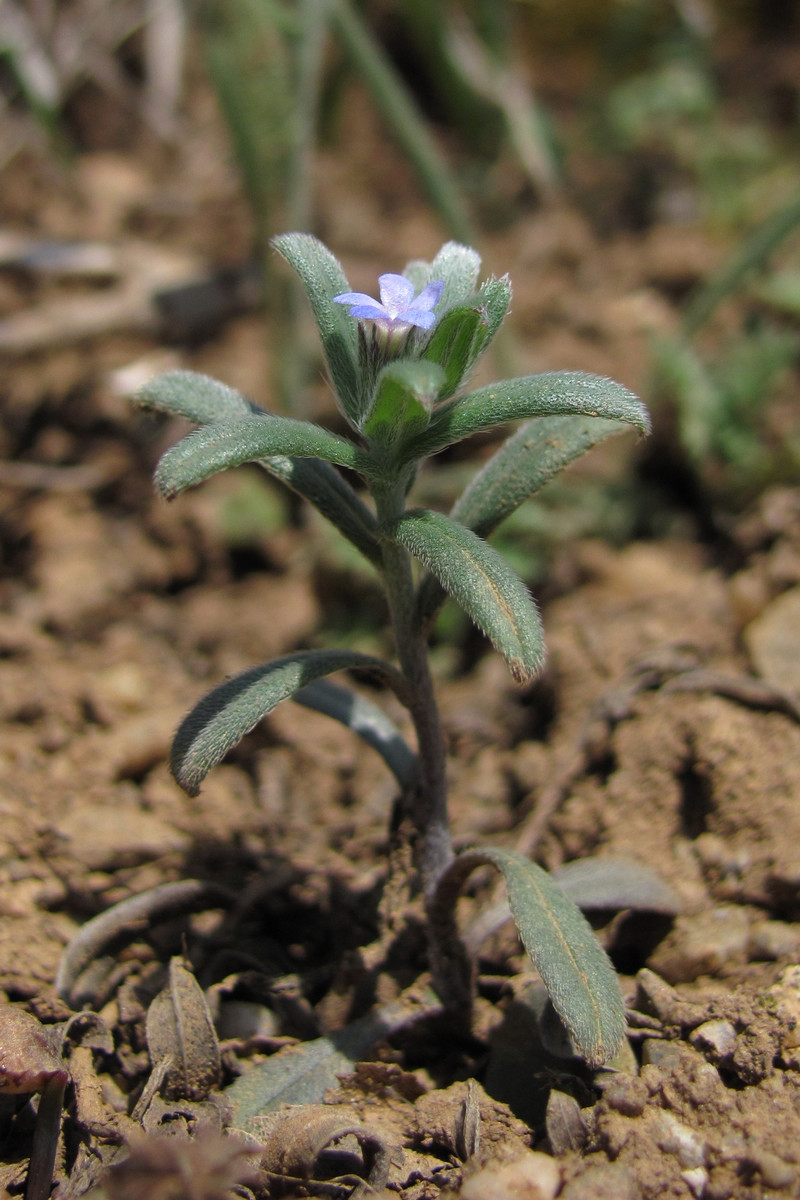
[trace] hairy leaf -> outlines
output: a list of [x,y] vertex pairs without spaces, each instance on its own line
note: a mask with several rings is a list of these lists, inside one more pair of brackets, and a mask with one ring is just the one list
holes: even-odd
[[[380,551],[375,535],[376,525],[374,516],[336,469],[324,460],[276,456],[263,459],[260,464],[271,474],[311,503],[374,564],[379,565]],[[255,415],[269,415],[239,392],[207,376],[187,371],[174,371],[162,375],[148,383],[137,395],[139,405],[181,416],[200,425],[235,421]]]
[[259,1118],[278,1110],[285,1104],[304,1105],[321,1101],[326,1091],[337,1085],[339,1075],[352,1072],[356,1064],[377,1041],[409,1022],[437,1011],[439,1004],[428,990],[417,998],[405,995],[326,1037],[281,1050],[259,1065],[246,1071],[225,1092],[226,1101],[231,1105],[232,1128],[258,1134]]
[[199,425],[232,421],[264,412],[257,405],[250,401],[240,392],[206,375],[184,370],[175,370],[163,374],[151,380],[140,389],[135,397],[137,405],[183,417]]
[[335,468],[321,459],[282,457],[269,457],[259,462],[269,473],[306,499],[376,566],[380,565],[381,557],[377,534],[377,523],[373,514]]
[[364,434],[383,444],[393,444],[403,437],[421,431],[429,422],[431,413],[444,379],[444,370],[434,362],[400,360],[389,364],[383,368],[378,380],[373,408],[364,425]]
[[341,265],[322,242],[306,233],[288,233],[271,239],[271,245],[297,272],[305,288],[319,331],[330,373],[343,413],[354,428],[358,427],[363,414],[363,401],[359,376],[357,324],[349,315],[345,307],[334,302],[334,296],[352,290]]
[[361,464],[362,452],[350,441],[312,424],[300,420],[264,414],[235,421],[208,425],[190,434],[165,453],[156,470],[155,485],[166,498],[172,498],[184,490],[198,484],[218,472],[250,462],[257,462],[276,455],[285,455],[318,458],[357,469]]
[[544,640],[538,611],[525,585],[499,553],[471,531],[443,514],[424,509],[408,511],[387,526],[386,532],[426,565],[450,596],[458,601],[478,627],[486,634],[505,659],[515,679],[520,683],[529,680],[538,672],[544,661]]
[[478,304],[454,307],[438,321],[422,354],[423,361],[439,364],[444,371],[444,381],[440,391],[439,399],[447,399],[459,388],[471,369],[486,341],[488,334],[488,321],[484,312]]
[[642,864],[630,859],[613,856],[600,856],[570,861],[551,873],[551,879],[583,910],[610,910],[630,909],[675,915],[681,911],[682,903],[675,891],[653,871]]
[[487,536],[525,501],[576,458],[612,434],[624,431],[626,425],[620,421],[578,416],[554,416],[530,420],[501,446],[474,477],[452,509],[451,516],[483,537]]
[[[578,1050],[590,1066],[598,1067],[615,1056],[625,1032],[624,1006],[615,970],[581,911],[540,867],[516,852],[495,848],[481,848],[461,854],[446,872],[438,886],[431,915],[441,944],[457,944],[455,905],[462,885],[477,866],[494,864],[504,876],[510,908],[523,943],[541,977],[553,1005]],[[436,981],[437,989],[448,986],[448,980]]]
[[401,677],[389,665],[376,658],[355,652],[319,650],[295,653],[247,670],[227,680],[207,694],[183,720],[174,738],[171,754],[171,768],[176,781],[191,795],[196,795],[208,771],[268,713],[280,703],[320,677],[345,669],[363,669],[379,675],[399,689]]
[[418,292],[430,282],[440,280],[444,282],[445,286],[437,308],[442,314],[452,305],[462,303],[472,295],[476,287],[481,261],[480,255],[473,248],[454,241],[444,243],[431,263],[416,259],[406,265],[403,272],[411,280]]
[[650,424],[646,408],[629,390],[605,377],[573,372],[554,372],[518,378],[489,386],[443,404],[436,412],[428,428],[403,448],[404,461],[424,458],[479,431],[517,419],[558,415],[578,415],[602,417],[628,422],[644,432],[649,432]]
[[417,777],[418,765],[416,756],[411,750],[397,727],[383,711],[364,697],[348,688],[337,685],[326,679],[320,679],[296,692],[292,698],[297,703],[328,716],[346,726],[359,736],[382,757],[403,789],[411,787]]

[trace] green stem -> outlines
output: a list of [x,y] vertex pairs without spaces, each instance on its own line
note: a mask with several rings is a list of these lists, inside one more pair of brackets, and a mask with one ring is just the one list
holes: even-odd
[[[445,746],[428,658],[426,635],[415,618],[416,599],[410,554],[401,546],[387,539],[382,546],[385,585],[400,666],[409,686],[410,698],[409,709],[416,730],[420,768],[419,785],[410,813],[420,839],[419,864],[425,896],[430,898],[442,873],[452,860],[453,855],[447,808]],[[378,521],[387,521],[401,515],[404,505],[403,489],[399,487],[376,496]]]

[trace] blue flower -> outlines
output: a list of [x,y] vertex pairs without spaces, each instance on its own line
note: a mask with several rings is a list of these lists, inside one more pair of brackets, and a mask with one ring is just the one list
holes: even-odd
[[334,297],[335,302],[350,305],[349,315],[359,319],[377,321],[386,332],[406,330],[413,325],[426,331],[434,325],[436,317],[432,310],[440,299],[444,288],[444,281],[431,282],[415,297],[413,283],[403,275],[389,273],[379,276],[380,302],[363,293],[353,292],[343,293]]

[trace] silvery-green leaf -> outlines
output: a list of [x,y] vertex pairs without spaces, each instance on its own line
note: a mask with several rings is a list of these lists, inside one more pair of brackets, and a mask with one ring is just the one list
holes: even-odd
[[553,416],[530,420],[502,445],[473,478],[452,509],[451,516],[483,537],[487,536],[526,500],[575,459],[613,433],[623,432],[627,426],[620,421],[578,416]]
[[394,723],[382,710],[361,695],[326,679],[319,679],[294,694],[292,699],[297,703],[328,716],[346,726],[356,733],[382,757],[404,790],[411,787],[417,776],[418,767],[417,758]]
[[527,588],[501,555],[471,531],[443,514],[424,509],[414,509],[406,512],[385,527],[386,533],[424,563],[446,591],[458,602],[504,657],[514,678],[519,682],[529,681],[538,671],[544,660],[544,641],[539,614]]
[[[373,515],[339,473],[324,460],[278,456],[264,459],[260,463],[268,472],[311,503],[374,564],[379,564],[380,552],[375,535],[376,523]],[[209,377],[189,371],[173,371],[157,377],[142,388],[137,397],[138,404],[183,417],[200,425],[231,422],[255,415],[269,415],[239,392]]]
[[472,295],[476,288],[481,262],[481,258],[477,251],[471,247],[452,241],[443,245],[437,253],[431,264],[431,280],[443,280],[445,286],[438,307],[443,312],[452,305],[462,302]]
[[357,469],[362,465],[363,454],[353,443],[318,426],[296,419],[263,414],[223,423],[207,425],[184,438],[164,454],[156,470],[155,483],[158,490],[169,499],[221,471],[250,462],[256,462],[278,455],[318,458]]
[[424,458],[477,432],[517,419],[558,415],[584,415],[624,421],[648,433],[650,424],[646,408],[628,389],[607,378],[578,372],[552,372],[514,379],[491,385],[450,401],[437,409],[427,429],[403,447],[404,462]]
[[[624,1006],[615,970],[581,911],[540,867],[518,853],[498,848],[479,848],[460,855],[445,873],[438,887],[431,915],[441,944],[454,944],[458,936],[454,908],[463,883],[475,868],[488,863],[497,867],[504,876],[510,907],[523,944],[541,977],[553,1005],[582,1057],[594,1068],[614,1057],[624,1037],[625,1023]],[[447,979],[436,982],[437,989],[448,987]]]
[[321,677],[341,670],[356,669],[369,670],[402,692],[402,677],[384,661],[352,651],[321,650],[294,653],[250,669],[230,678],[207,694],[184,718],[174,738],[171,753],[171,768],[176,781],[191,795],[196,795],[205,776],[261,719],[280,703]]
[[484,348],[494,338],[508,311],[512,295],[511,281],[507,274],[498,279],[492,278],[483,285],[477,294],[477,298],[486,312],[488,327]]
[[430,282],[440,280],[446,285],[436,309],[441,313],[451,306],[467,300],[475,291],[482,258],[474,248],[452,241],[443,244],[431,263],[420,260],[413,260],[404,267],[403,274],[412,281],[418,293]]
[[135,398],[137,405],[182,417],[199,425],[227,422],[261,413],[261,409],[238,391],[206,375],[184,370],[176,370],[162,374],[151,380],[140,389]]
[[379,567],[381,559],[380,548],[377,538],[377,523],[373,514],[337,470],[322,459],[273,456],[260,461],[261,465],[272,475],[308,501],[375,565]]
[[372,410],[364,425],[363,431],[367,437],[389,447],[405,436],[410,436],[426,427],[444,379],[444,371],[436,363],[410,360],[399,360],[385,365],[379,376]]
[[439,1004],[429,989],[417,998],[402,996],[326,1037],[283,1049],[257,1066],[249,1068],[224,1091],[231,1110],[232,1129],[259,1134],[259,1119],[288,1105],[312,1104],[321,1101],[327,1090],[338,1085],[338,1076],[353,1072],[356,1063],[362,1059],[376,1042],[409,1022],[438,1011]]
[[681,911],[682,903],[675,891],[651,869],[633,860],[614,856],[598,856],[570,861],[551,873],[552,880],[583,910],[614,910],[629,909],[676,915]]
[[334,302],[334,296],[352,290],[340,263],[319,240],[306,233],[289,233],[272,238],[271,244],[298,274],[305,288],[319,331],[330,373],[343,413],[356,429],[362,416],[362,401],[358,362],[358,325],[349,315],[346,307]]

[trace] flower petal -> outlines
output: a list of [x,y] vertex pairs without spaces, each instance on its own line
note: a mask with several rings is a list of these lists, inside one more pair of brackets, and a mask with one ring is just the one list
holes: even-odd
[[346,304],[357,304],[362,305],[366,304],[373,305],[379,305],[379,302],[372,297],[366,294],[357,292],[346,292],[338,295],[333,298],[335,302]]
[[379,320],[392,322],[392,319],[386,309],[375,301],[371,299],[369,304],[361,304],[351,307],[349,311],[349,315],[356,318],[374,320]]
[[392,318],[402,315],[414,297],[414,284],[405,276],[389,273],[380,276],[379,281],[381,301]]
[[430,282],[413,301],[413,311],[422,310],[420,311],[430,310],[439,302],[444,288],[444,281],[439,280]]
[[402,322],[427,330],[435,324],[436,316],[433,312],[423,309],[416,308],[416,300],[413,308],[409,308],[402,313]]

